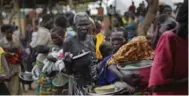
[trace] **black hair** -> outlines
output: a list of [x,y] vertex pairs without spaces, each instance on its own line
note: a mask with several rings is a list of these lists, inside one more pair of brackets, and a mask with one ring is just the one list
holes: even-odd
[[34,22],[36,26],[39,24],[39,19],[36,19]]
[[159,5],[159,14],[162,14],[163,13],[165,8],[170,8],[172,11],[172,7],[169,5]]
[[55,17],[55,21],[54,22],[56,26],[57,24],[57,26],[65,29],[68,25],[67,17],[63,14],[59,14]]
[[172,11],[172,7],[169,5],[164,5],[164,10],[166,8],[170,8]]
[[117,25],[122,26],[124,25],[122,19],[122,18],[119,14],[115,14],[115,19],[118,21],[116,22],[120,24]]
[[124,28],[120,27],[119,28],[115,28],[111,31],[114,32],[123,32],[124,38],[127,39],[128,39],[128,32],[126,32],[126,30]]
[[61,36],[64,36],[66,32],[63,28],[59,27],[56,27],[51,30],[51,35],[53,33],[57,34]]
[[52,28],[53,24],[54,16],[50,14],[46,14],[43,16],[42,17],[41,19],[43,20],[40,22],[40,25],[50,30]]
[[135,20],[135,15],[133,13],[131,16],[132,21],[133,20]]
[[73,26],[74,24],[73,20],[74,22],[74,14],[73,14],[69,16],[68,19],[69,26]]
[[105,41],[107,42],[103,42],[100,46],[99,49],[103,57],[104,58],[110,55],[111,55],[112,51],[113,53],[113,48],[111,44],[112,43]]
[[8,24],[5,24],[1,26],[1,31],[2,33],[13,32],[14,28],[13,26]]
[[112,6],[114,5],[110,5],[110,8],[114,7]]
[[177,35],[181,37],[182,38],[187,39],[188,37],[188,0],[184,0],[184,2],[181,6],[178,13],[176,20],[180,23],[180,27],[178,33],[177,31]]
[[18,26],[15,26],[16,31],[18,28]]
[[162,14],[163,12],[164,5],[159,5],[159,14]]

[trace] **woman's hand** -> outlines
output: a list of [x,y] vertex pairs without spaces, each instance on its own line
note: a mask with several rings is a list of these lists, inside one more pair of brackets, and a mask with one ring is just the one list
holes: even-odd
[[130,92],[128,93],[134,93],[135,92],[135,88],[130,85],[126,83],[126,87],[125,85],[126,89]]
[[136,86],[136,85],[140,83],[138,83],[140,79],[140,78],[138,74],[134,72],[130,71],[125,71],[127,72],[121,72],[123,75],[122,80],[127,83],[131,85],[132,86]]
[[66,51],[64,60],[65,64],[66,72],[68,74],[72,74],[72,62],[73,54],[69,53],[71,52],[67,52]]
[[69,53],[71,52],[66,52],[65,54],[64,61],[67,63],[71,63],[73,58],[73,54]]

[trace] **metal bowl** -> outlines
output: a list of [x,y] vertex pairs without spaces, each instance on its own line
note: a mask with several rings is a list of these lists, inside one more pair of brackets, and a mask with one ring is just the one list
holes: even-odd
[[150,72],[152,65],[152,60],[140,60],[142,61],[137,61],[127,62],[121,65],[122,66],[118,65],[117,64],[117,68],[125,75],[132,74],[138,74],[140,78],[141,84],[148,84],[149,76],[150,76]]
[[22,83],[25,84],[31,84],[33,82],[32,73],[30,72],[20,72],[19,74],[19,78]]

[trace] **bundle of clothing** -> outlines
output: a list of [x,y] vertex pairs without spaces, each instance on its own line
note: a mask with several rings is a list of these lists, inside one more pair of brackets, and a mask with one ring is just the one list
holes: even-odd
[[[32,71],[35,76],[34,77],[38,82],[37,91],[36,89],[36,94],[41,95],[52,95],[53,91],[53,88],[59,87],[63,86],[68,83],[68,79],[62,72],[62,71],[65,67],[63,60],[64,56],[63,51],[64,50],[56,47],[53,47],[48,54],[45,59],[41,62],[39,61]],[[58,95],[57,93],[56,95]]]

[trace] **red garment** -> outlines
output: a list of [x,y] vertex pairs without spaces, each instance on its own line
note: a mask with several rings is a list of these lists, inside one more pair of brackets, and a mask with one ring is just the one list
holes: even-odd
[[136,6],[132,5],[129,7],[129,12],[134,13],[135,13],[136,8],[134,7]]
[[[155,55],[151,71],[149,83],[149,88],[152,88],[150,87],[155,86],[163,84],[167,84],[171,82],[172,80],[177,79],[182,79],[188,77],[188,41],[181,38],[172,32],[166,32],[161,36],[155,51]],[[173,90],[175,91],[165,92],[158,92],[152,94],[156,95],[186,95],[188,94],[188,90]]]
[[[8,63],[13,64],[20,64],[20,58],[21,60],[20,56],[21,58],[21,52],[18,48],[17,51],[8,56],[7,55],[7,59]],[[9,49],[5,48],[4,47],[5,52],[9,52]]]

